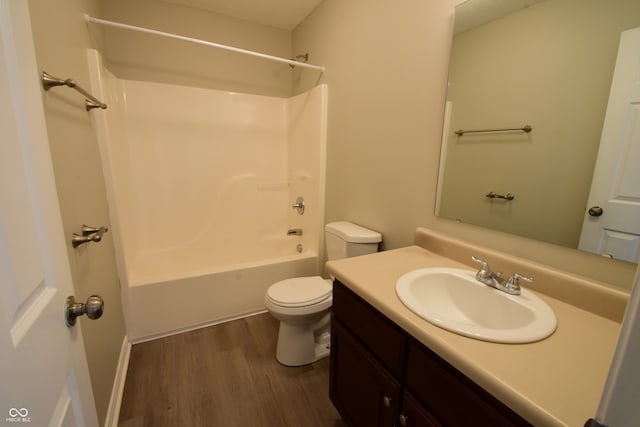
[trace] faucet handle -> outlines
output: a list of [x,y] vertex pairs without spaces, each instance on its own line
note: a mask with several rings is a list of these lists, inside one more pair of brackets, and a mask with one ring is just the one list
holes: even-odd
[[513,290],[517,290],[519,295],[520,288],[519,281],[521,279],[527,282],[532,283],[534,279],[531,277],[524,276],[517,273],[515,273],[505,282],[504,286],[509,289]]
[[510,278],[509,280],[512,280],[516,282],[520,279],[524,280],[527,282],[531,283],[534,281],[533,277],[524,276],[517,273],[514,273]]
[[473,261],[481,264],[481,268],[478,274],[482,275],[486,275],[490,274],[490,270],[489,266],[487,262],[474,256],[470,256]]
[[481,282],[490,285],[494,282],[493,281],[492,274],[489,266],[487,262],[472,255],[471,259],[475,262],[481,263],[481,268],[476,274],[476,279]]

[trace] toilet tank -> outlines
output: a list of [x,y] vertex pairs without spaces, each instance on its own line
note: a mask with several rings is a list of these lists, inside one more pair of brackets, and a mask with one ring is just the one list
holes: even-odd
[[382,237],[380,233],[374,231],[346,221],[340,221],[329,223],[325,226],[325,239],[328,257],[328,260],[338,259],[368,254],[377,252],[378,248],[378,244],[382,241]]

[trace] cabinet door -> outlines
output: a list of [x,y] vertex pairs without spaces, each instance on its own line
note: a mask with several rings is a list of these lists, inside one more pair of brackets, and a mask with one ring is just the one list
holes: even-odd
[[418,402],[409,392],[405,391],[403,399],[402,408],[399,416],[397,425],[401,427],[443,427],[423,406],[421,406]]
[[353,336],[355,336],[374,358],[392,374],[396,379],[401,380],[404,373],[404,368],[408,343],[405,332],[339,281],[335,281],[333,291],[333,312],[334,318],[342,322]]
[[401,392],[400,384],[385,370],[381,367],[343,326],[340,322],[334,319],[331,334],[330,398],[342,417],[352,427],[393,427],[398,414]]
[[469,379],[456,369],[420,343],[412,342],[409,347],[406,380],[405,385],[422,403],[427,408],[440,419],[445,420],[447,425],[452,427],[483,426],[532,426],[528,422]]

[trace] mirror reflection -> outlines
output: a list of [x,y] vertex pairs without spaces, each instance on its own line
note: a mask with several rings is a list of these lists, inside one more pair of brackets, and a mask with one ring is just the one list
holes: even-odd
[[[440,216],[555,244],[607,254],[615,258],[637,262],[640,233],[640,214],[636,215],[630,231],[605,247],[587,248],[580,244],[583,222],[594,223],[605,218],[610,209],[598,217],[587,214],[591,187],[622,32],[640,26],[640,3],[636,0],[618,0],[606,2],[599,0],[471,0],[457,7],[450,67],[436,212]],[[640,199],[640,181],[624,197]],[[598,242],[609,237],[600,229]],[[640,169],[637,165],[626,164],[627,169]],[[635,136],[636,144],[640,146],[640,137]]]

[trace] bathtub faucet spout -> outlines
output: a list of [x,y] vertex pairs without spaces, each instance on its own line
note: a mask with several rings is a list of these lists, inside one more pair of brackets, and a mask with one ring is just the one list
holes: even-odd
[[289,229],[287,232],[287,236],[294,236],[292,235],[298,236],[302,236],[303,234],[303,230],[299,228],[295,228],[297,229]]

